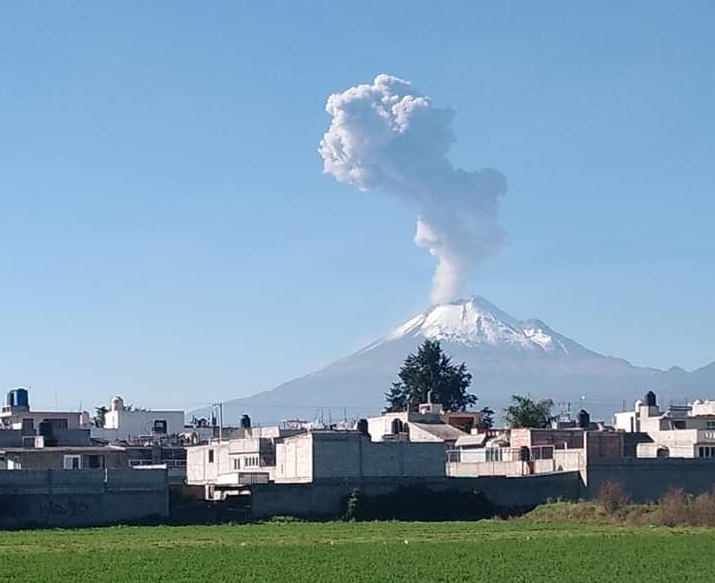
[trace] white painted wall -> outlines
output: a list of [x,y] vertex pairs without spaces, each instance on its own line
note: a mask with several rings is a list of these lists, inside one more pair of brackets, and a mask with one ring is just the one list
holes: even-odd
[[105,425],[102,431],[93,431],[93,436],[104,436],[104,438],[113,439],[121,441],[130,441],[139,437],[152,435],[154,420],[167,420],[167,434],[176,434],[184,432],[185,415],[183,411],[152,411],[118,410],[116,411],[108,411],[105,415]]

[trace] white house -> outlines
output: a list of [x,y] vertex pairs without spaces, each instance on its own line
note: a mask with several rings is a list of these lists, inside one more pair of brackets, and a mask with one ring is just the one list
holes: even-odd
[[453,445],[457,440],[470,434],[482,421],[482,414],[478,412],[444,413],[440,404],[432,402],[428,395],[428,402],[420,404],[417,411],[391,412],[367,419],[368,431],[372,440],[376,442],[387,441],[409,441],[414,443],[433,442]]
[[123,441],[134,442],[158,436],[181,434],[184,430],[185,422],[185,411],[169,410],[138,410],[125,408],[123,399],[117,396],[112,398],[109,410],[105,414],[103,428],[92,428],[92,437],[113,442]]
[[615,428],[621,431],[647,434],[652,441],[637,444],[637,457],[647,457],[715,458],[715,401],[696,401],[686,406],[674,406],[662,413],[656,402],[656,395],[649,391],[643,401],[637,401],[633,411],[615,414]]

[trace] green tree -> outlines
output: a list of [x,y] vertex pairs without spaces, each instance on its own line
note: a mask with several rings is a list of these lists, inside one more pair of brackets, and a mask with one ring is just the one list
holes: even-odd
[[108,411],[107,407],[103,405],[95,408],[95,416],[92,421],[95,427],[102,428],[105,426],[105,416]]
[[512,404],[504,410],[507,424],[510,428],[545,428],[549,427],[553,418],[551,411],[554,402],[550,399],[546,399],[535,401],[530,398],[518,395],[512,395]]
[[432,402],[441,404],[445,411],[464,411],[470,406],[476,403],[478,397],[467,392],[473,378],[464,364],[454,365],[449,357],[443,353],[440,341],[425,340],[415,354],[408,355],[398,373],[399,379],[385,395],[387,403],[386,412],[413,411],[417,410],[419,404],[427,402],[428,392],[432,391]]
[[489,407],[485,407],[480,410],[482,417],[481,426],[485,429],[492,429],[494,426],[494,416],[495,412]]

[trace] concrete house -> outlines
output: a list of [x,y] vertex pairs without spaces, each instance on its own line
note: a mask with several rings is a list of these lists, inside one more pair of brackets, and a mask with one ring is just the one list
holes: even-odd
[[185,426],[185,411],[173,410],[142,410],[130,409],[126,407],[121,397],[116,396],[111,399],[109,408],[104,417],[104,427],[92,427],[92,437],[98,439],[110,442],[122,442],[131,443],[163,436],[178,435],[184,432]]
[[644,458],[667,457],[715,459],[715,401],[696,401],[687,405],[671,406],[668,411],[662,412],[657,403],[656,396],[653,392],[648,392],[642,400],[637,401],[633,411],[615,413],[615,426],[617,430],[635,434],[643,434],[647,437],[637,444],[637,456]]
[[468,435],[482,424],[482,414],[478,412],[445,413],[439,403],[433,403],[428,394],[428,403],[419,404],[418,411],[391,412],[367,419],[368,431],[372,441],[409,441],[414,443],[427,442],[442,443],[451,447],[458,439]]

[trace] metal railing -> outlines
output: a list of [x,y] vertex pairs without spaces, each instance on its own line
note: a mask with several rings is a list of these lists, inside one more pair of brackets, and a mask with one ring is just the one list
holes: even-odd
[[127,462],[129,466],[144,466],[161,465],[165,465],[167,469],[180,468],[186,468],[186,460],[163,460],[155,461],[143,459],[131,459]]

